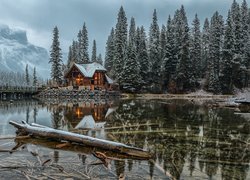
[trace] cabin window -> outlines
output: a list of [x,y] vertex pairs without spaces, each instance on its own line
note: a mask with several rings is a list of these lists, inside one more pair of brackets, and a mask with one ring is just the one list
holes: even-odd
[[94,76],[94,85],[103,85],[103,73],[99,72],[96,72]]

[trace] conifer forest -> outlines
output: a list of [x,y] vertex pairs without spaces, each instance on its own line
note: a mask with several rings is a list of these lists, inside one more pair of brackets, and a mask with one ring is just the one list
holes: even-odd
[[[232,94],[237,89],[249,87],[250,83],[250,13],[249,8],[245,0],[240,4],[234,1],[228,11],[228,15],[224,17],[217,11],[210,17],[201,22],[197,13],[193,19],[188,19],[185,11],[185,7],[183,6],[176,10],[174,14],[166,18],[166,24],[158,25],[157,10],[153,10],[153,15],[149,30],[147,31],[144,26],[136,26],[136,17],[133,17],[129,20],[123,7],[119,9],[116,26],[112,28],[106,42],[106,50],[104,64],[110,75],[120,86],[121,90],[126,92],[177,93],[185,93],[195,91],[201,89],[217,94]],[[90,60],[88,53],[88,39],[86,25],[84,22],[83,28],[78,35],[78,41],[74,41],[69,48],[69,61],[81,62],[86,61],[96,61],[96,56],[95,43],[93,47],[92,59]]]

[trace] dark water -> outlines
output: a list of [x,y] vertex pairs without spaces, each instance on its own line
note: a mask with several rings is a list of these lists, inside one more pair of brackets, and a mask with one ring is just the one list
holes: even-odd
[[[0,102],[0,135],[4,136],[9,135],[13,135],[16,131],[8,123],[9,120],[24,120],[30,123],[33,122],[51,127],[75,132],[79,128],[86,130],[78,132],[95,137],[118,141],[130,145],[148,150],[154,154],[154,158],[149,161],[130,160],[116,161],[112,162],[112,167],[118,178],[120,174],[127,174],[128,179],[166,179],[170,175],[177,179],[250,179],[250,113],[243,114],[235,113],[233,109],[223,108],[214,108],[206,105],[206,103],[196,103],[185,100],[123,100],[119,102],[111,101],[65,102],[60,103],[56,101],[52,102],[28,101],[22,102]],[[103,173],[98,172],[96,178],[100,178],[107,177]],[[72,157],[75,154],[71,152]]]

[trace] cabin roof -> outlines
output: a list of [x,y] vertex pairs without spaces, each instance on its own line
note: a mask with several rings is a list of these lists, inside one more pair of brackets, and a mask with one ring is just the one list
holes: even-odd
[[96,70],[97,71],[105,71],[105,72],[107,71],[101,64],[94,62],[86,64],[81,64],[73,63],[69,69],[66,73],[65,75],[67,75],[69,73],[73,66],[76,66],[81,72],[85,77],[89,77],[89,78],[93,77],[93,76]]

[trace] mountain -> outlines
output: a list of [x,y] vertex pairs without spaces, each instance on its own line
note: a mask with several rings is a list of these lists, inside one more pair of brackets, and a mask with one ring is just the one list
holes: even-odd
[[38,76],[44,78],[49,78],[50,72],[50,65],[48,64],[49,56],[47,50],[44,48],[36,46],[28,42],[26,31],[14,29],[10,29],[7,25],[0,25],[0,71],[19,72],[25,72],[26,63],[29,67],[29,74],[32,75],[34,66],[36,68]]

